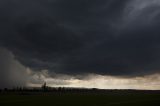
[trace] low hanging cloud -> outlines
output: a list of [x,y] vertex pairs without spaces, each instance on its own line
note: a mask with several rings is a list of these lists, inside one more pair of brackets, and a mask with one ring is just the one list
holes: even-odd
[[47,86],[54,87],[71,87],[88,88],[92,88],[109,89],[134,89],[149,90],[147,89],[154,90],[159,90],[160,88],[160,84],[159,79],[160,81],[160,76],[159,74],[155,74],[138,77],[131,77],[133,78],[125,77],[119,77],[104,75],[91,74],[84,76],[78,76],[83,78],[77,78],[77,76],[70,76],[60,75],[61,76],[55,78],[51,77],[45,77],[44,73],[43,75],[42,73],[36,74],[33,77],[32,82],[28,83],[28,86],[36,87],[34,86],[40,87],[42,83],[34,82],[33,82],[36,78],[40,79],[38,78],[40,77],[36,77],[40,75],[41,77],[41,81],[43,78],[43,81],[47,82]]
[[44,70],[34,71],[29,68],[24,66],[19,62],[15,59],[15,57],[10,51],[3,48],[0,48],[0,59],[4,61],[0,61],[0,73],[1,71],[0,78],[0,88],[5,88],[5,87],[9,88],[20,87],[27,87],[25,86],[34,87],[41,87],[41,85],[45,82],[47,82],[47,86],[54,87],[72,87],[91,88],[111,89],[145,89],[156,90],[160,89],[160,85],[159,81],[160,79],[160,75],[158,74],[147,75],[143,76],[131,77],[125,76],[127,77],[117,76],[101,75],[95,74],[81,75],[83,74],[75,75],[77,76],[63,74],[53,73],[51,74],[48,70]]
[[11,87],[21,86],[25,86],[27,83],[28,78],[29,80],[29,76],[27,72],[27,68],[22,65],[21,63],[16,60],[15,59],[13,54],[7,50],[3,48],[0,48],[0,61],[1,59],[0,64],[0,88],[8,87],[13,88]]
[[[14,72],[18,74],[22,72],[25,76],[27,72],[27,67],[34,73],[41,73],[41,70],[47,70],[49,77],[54,78],[54,73],[72,76],[75,75],[78,77],[78,75],[98,74],[106,76],[130,76],[134,77],[159,73],[160,67],[160,49],[159,51],[160,43],[159,28],[160,4],[158,0],[151,1],[147,0],[105,0],[97,1],[99,0],[36,0],[4,0],[0,2],[0,12],[1,16],[0,21],[1,25],[0,34],[0,46],[12,52],[8,54],[2,49],[0,54],[2,58],[0,61],[3,67],[1,74],[2,73],[7,76],[2,83],[12,86],[7,77]],[[31,77],[40,80],[34,80],[35,82],[40,83],[44,80],[38,74]],[[5,66],[7,63],[11,66],[7,70]],[[3,57],[7,57],[12,60],[3,59]],[[22,79],[22,85],[25,83]],[[62,82],[63,85],[66,81]],[[57,83],[60,83],[58,80]]]

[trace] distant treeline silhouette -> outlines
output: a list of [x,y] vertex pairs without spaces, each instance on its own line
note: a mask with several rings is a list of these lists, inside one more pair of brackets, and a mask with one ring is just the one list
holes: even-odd
[[57,93],[61,94],[62,93],[78,93],[83,94],[87,93],[102,94],[120,94],[124,95],[122,94],[133,93],[153,93],[160,94],[160,90],[141,90],[125,89],[126,90],[122,89],[105,89],[89,88],[79,88],[63,87],[51,87],[47,86],[46,82],[40,87],[17,87],[10,89],[6,88],[2,89],[0,89],[0,93],[2,94],[9,93],[31,94],[42,94],[46,93],[49,94]]
[[160,94],[160,90],[140,90],[124,89],[126,90],[120,89],[105,89],[89,88],[75,88],[59,87],[53,87],[43,86],[38,88],[32,87],[34,88],[30,87],[18,87],[11,89],[6,88],[4,89],[0,89],[0,94],[13,93],[24,95],[43,94],[47,95],[58,94],[91,94],[89,93],[94,94],[102,94],[100,95],[108,94],[108,95],[110,94],[121,95],[141,93],[146,94]]
[[69,87],[71,88],[67,87],[53,87],[43,86],[41,87],[17,87],[10,89],[6,88],[2,89],[0,89],[0,92],[22,92],[20,91],[29,92],[67,92],[65,91],[70,92],[70,91],[73,92],[78,92],[83,91],[81,92],[90,91],[97,91],[101,89],[93,88],[73,88]]

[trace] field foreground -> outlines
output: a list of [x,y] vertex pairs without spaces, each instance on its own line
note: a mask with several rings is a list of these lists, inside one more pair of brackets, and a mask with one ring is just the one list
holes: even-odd
[[109,91],[104,91],[98,92],[100,91],[84,92],[6,92],[0,93],[0,106],[160,106],[160,91],[138,91],[118,90],[107,90]]

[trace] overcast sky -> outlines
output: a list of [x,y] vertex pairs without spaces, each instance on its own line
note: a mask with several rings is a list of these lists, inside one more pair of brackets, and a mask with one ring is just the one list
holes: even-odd
[[0,88],[19,86],[38,86],[46,81],[48,85],[52,86],[79,87],[86,87],[120,89],[160,89],[160,29],[160,0],[1,0],[0,3],[0,76]]

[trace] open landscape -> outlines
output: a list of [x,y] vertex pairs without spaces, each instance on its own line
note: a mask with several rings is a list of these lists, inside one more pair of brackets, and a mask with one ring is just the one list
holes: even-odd
[[74,90],[68,89],[63,89],[59,90],[53,90],[43,91],[39,90],[17,91],[1,91],[0,98],[0,105],[3,106],[149,106],[153,105],[156,106],[160,105],[160,91],[153,91],[133,90],[108,90],[88,89],[81,89],[83,90],[77,89],[72,89]]
[[0,106],[160,106],[160,0],[0,0]]

